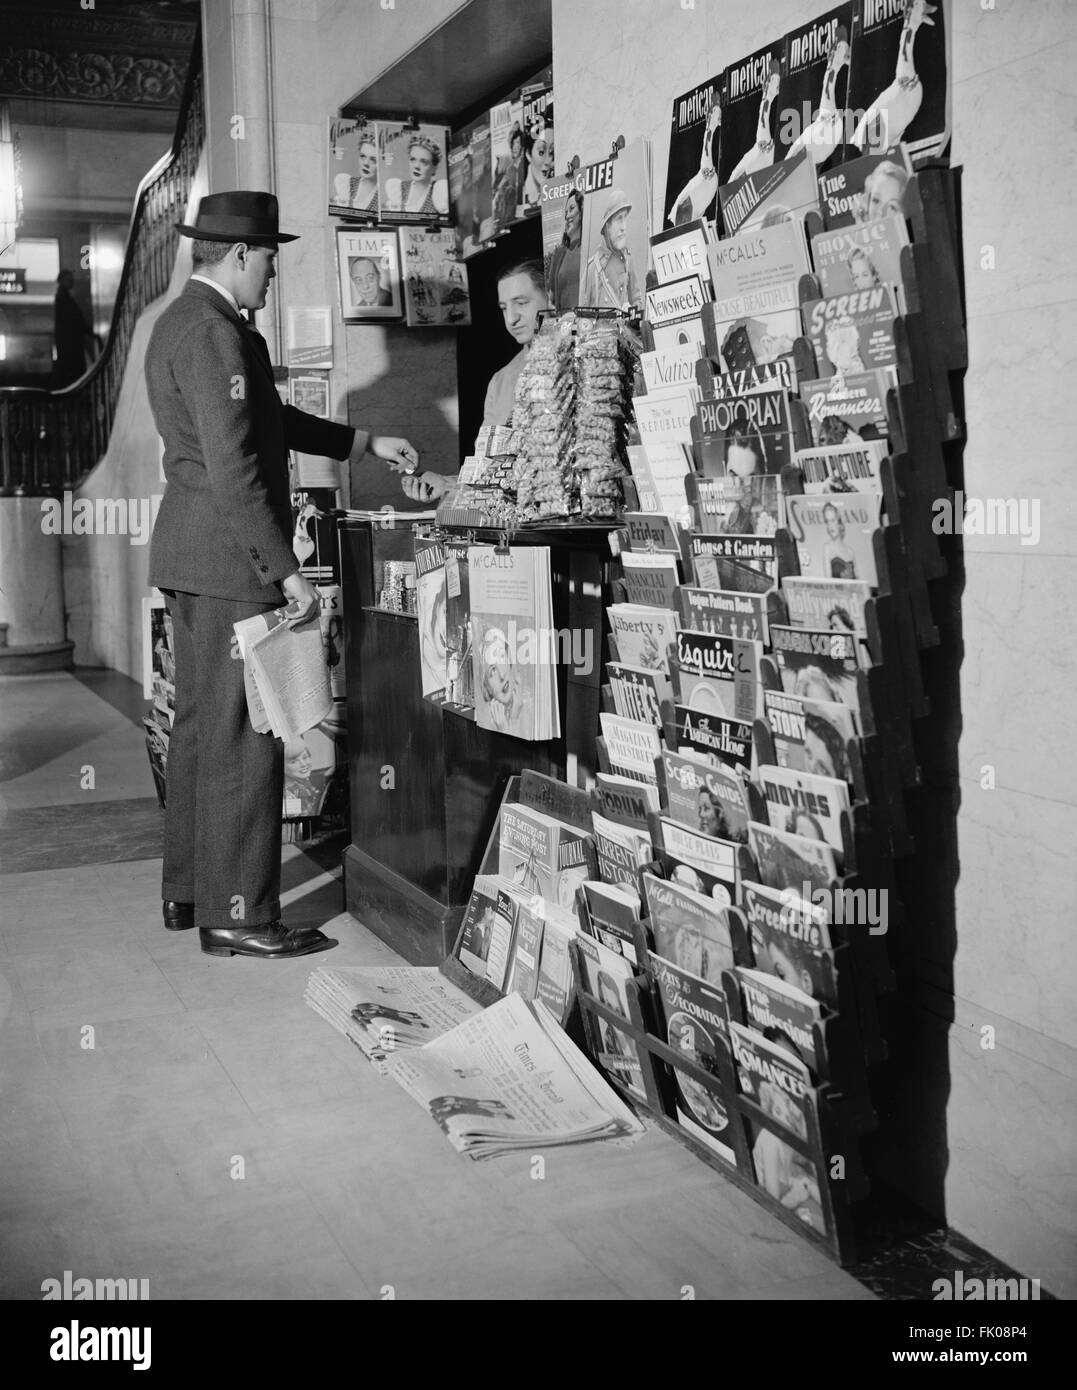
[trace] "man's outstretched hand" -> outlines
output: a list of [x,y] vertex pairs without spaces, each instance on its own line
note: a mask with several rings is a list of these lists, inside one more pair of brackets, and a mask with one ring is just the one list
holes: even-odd
[[368,451],[378,458],[386,461],[395,472],[413,474],[417,472],[419,456],[417,451],[405,438],[384,436],[372,436],[368,446]]
[[456,478],[428,471],[419,475],[402,479],[402,488],[406,496],[413,502],[427,503],[440,499],[455,484]]

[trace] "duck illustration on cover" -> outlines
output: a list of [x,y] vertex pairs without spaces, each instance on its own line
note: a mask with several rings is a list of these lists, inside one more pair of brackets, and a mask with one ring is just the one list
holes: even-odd
[[772,59],[769,74],[763,90],[757,123],[756,141],[731,172],[728,182],[732,183],[749,174],[767,167],[774,163],[775,146],[770,124],[771,111],[779,91],[781,68],[777,59]]
[[933,16],[939,8],[925,0],[906,0],[905,15],[900,37],[894,80],[875,99],[863,114],[852,136],[852,143],[865,152],[880,152],[901,141],[920,109],[924,96],[922,83],[915,66],[914,51],[916,35],[921,25],[935,26]]
[[831,47],[825,71],[819,107],[810,123],[788,150],[786,158],[792,158],[805,150],[815,167],[822,165],[842,142],[844,137],[845,111],[837,108],[837,84],[840,73],[850,65],[851,49],[846,28],[842,25],[838,28],[835,40]]
[[674,226],[702,218],[714,201],[717,191],[717,162],[714,157],[715,139],[721,127],[721,106],[716,94],[705,123],[699,167],[698,171],[677,195],[666,220]]

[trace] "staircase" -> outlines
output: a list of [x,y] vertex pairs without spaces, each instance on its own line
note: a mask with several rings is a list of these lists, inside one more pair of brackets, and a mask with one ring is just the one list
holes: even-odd
[[178,238],[174,223],[183,220],[205,138],[205,120],[201,36],[195,40],[172,147],[140,182],[130,225],[121,279],[109,333],[102,353],[81,379],[59,390],[24,387],[0,387],[0,498],[57,495],[76,488],[98,463],[107,448],[136,323],[146,308],[166,291],[174,269]]

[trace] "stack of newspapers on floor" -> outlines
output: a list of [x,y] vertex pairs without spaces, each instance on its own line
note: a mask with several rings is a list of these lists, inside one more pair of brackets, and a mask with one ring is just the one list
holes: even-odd
[[484,1010],[444,978],[436,968],[323,968],[312,973],[304,996],[312,1008],[358,1046],[382,1073],[388,1073],[441,1127],[456,1150],[478,1160],[516,1150],[576,1143],[640,1133],[643,1126],[567,1036],[545,1004],[511,993]]

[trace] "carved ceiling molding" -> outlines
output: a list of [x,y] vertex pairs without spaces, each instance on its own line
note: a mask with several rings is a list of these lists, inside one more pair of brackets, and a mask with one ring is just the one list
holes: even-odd
[[179,108],[190,51],[182,55],[154,57],[96,51],[60,54],[37,48],[13,49],[0,50],[0,97],[86,102],[98,102],[114,105]]
[[122,47],[157,50],[163,46],[190,51],[196,19],[187,22],[149,18],[133,14],[108,14],[102,11],[73,8],[55,11],[27,5],[20,7],[17,18],[8,11],[3,18],[8,43],[29,47],[73,46],[96,50],[114,43]]

